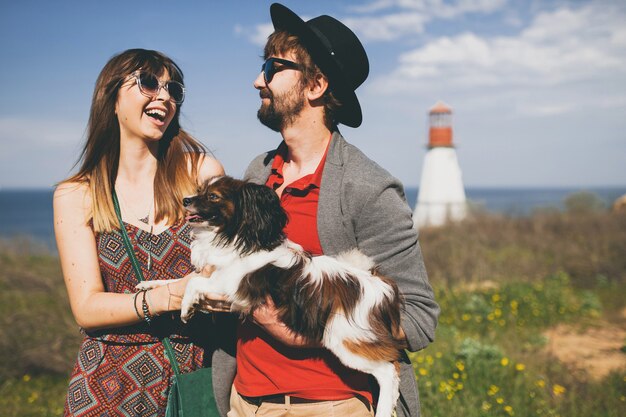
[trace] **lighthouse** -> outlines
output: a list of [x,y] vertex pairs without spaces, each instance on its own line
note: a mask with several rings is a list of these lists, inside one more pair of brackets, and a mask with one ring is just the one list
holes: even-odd
[[414,223],[417,228],[428,226],[440,226],[450,220],[456,221],[465,218],[467,214],[467,206],[461,171],[453,142],[452,117],[452,108],[441,102],[437,102],[431,109],[429,113],[429,136],[428,151],[425,155],[416,207],[414,214]]

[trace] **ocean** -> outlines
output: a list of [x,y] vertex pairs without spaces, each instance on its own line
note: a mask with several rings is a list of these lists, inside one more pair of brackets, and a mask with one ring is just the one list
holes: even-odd
[[[626,187],[601,187],[584,189],[576,188],[488,188],[466,187],[466,195],[472,206],[477,207],[493,213],[499,213],[514,216],[523,216],[531,214],[535,209],[546,208],[563,209],[565,199],[571,194],[582,191],[588,191],[593,193],[609,207],[615,199],[622,195],[626,194]],[[0,240],[10,240],[18,238],[27,238],[42,243],[51,249],[55,249],[52,213],[52,190],[0,190]],[[417,198],[418,189],[409,187],[405,190],[408,203],[413,209]]]

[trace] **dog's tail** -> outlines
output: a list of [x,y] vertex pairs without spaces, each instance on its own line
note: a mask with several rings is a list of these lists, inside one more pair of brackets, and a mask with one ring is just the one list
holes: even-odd
[[348,251],[343,252],[336,257],[338,261],[343,262],[351,266],[362,270],[369,271],[373,269],[375,265],[373,260],[369,257],[363,254],[359,249],[355,248]]

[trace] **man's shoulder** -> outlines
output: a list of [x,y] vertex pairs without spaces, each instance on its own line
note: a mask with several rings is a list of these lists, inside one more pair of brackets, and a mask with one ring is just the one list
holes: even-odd
[[274,157],[276,153],[276,150],[271,150],[258,155],[250,162],[248,166],[244,175],[244,180],[252,181],[257,180],[268,170]]
[[344,170],[344,180],[360,182],[365,182],[371,184],[386,184],[391,181],[396,183],[397,179],[392,174],[367,155],[359,148],[345,140],[342,147]]

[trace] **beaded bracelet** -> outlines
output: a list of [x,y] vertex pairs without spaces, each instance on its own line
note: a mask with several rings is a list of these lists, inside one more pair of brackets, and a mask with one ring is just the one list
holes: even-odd
[[149,325],[151,322],[153,317],[150,313],[146,297],[147,290],[143,290],[142,304],[142,308],[144,315],[144,319]]
[[[139,291],[135,293],[133,299],[133,304],[136,314],[139,319],[139,320],[143,320],[143,318],[140,314],[137,305],[137,298],[138,296],[142,291]],[[142,290],[144,291],[146,290]]]

